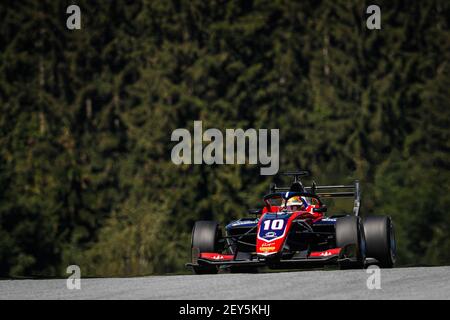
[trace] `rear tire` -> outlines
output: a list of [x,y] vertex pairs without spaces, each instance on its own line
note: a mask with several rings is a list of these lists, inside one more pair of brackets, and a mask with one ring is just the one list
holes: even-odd
[[[219,243],[219,239],[221,238],[221,234],[219,226],[217,222],[211,221],[197,221],[194,226],[192,231],[191,246],[191,252],[193,263],[195,264],[197,258],[200,253],[210,252],[208,253],[220,252],[221,250]],[[193,270],[195,274],[214,274],[218,273],[218,266],[194,266]]]
[[384,216],[371,216],[364,218],[363,223],[367,246],[367,257],[374,258],[379,262],[378,265],[383,268],[391,268],[394,266],[396,259],[396,244],[394,226],[391,218]]
[[347,216],[337,219],[336,226],[336,245],[343,250],[340,255],[340,258],[348,258],[352,260],[339,263],[339,269],[353,269],[364,268],[364,266],[366,255],[366,247],[363,227],[361,222],[361,218],[357,216]]

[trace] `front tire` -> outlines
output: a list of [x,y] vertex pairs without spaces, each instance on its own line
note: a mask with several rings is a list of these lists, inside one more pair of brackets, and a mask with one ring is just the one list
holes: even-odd
[[[192,262],[195,263],[198,256],[201,253],[209,252],[210,253],[217,252],[221,251],[219,240],[221,236],[220,228],[218,223],[213,221],[197,221],[194,226],[192,231],[191,246],[191,250]],[[218,273],[218,267],[214,266],[194,266],[193,270],[195,274],[214,274]]]
[[366,253],[366,245],[363,226],[362,225],[361,218],[357,216],[346,216],[337,220],[336,225],[336,244],[342,251],[339,257],[346,259],[339,263],[339,269],[353,269],[364,268]]
[[396,259],[396,244],[394,226],[391,218],[384,216],[369,216],[364,219],[363,223],[367,244],[367,257],[374,258],[378,261],[378,265],[383,268],[391,268],[394,266]]

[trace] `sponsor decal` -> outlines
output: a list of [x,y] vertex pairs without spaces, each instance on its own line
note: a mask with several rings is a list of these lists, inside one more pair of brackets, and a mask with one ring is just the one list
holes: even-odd
[[276,250],[275,243],[276,242],[269,242],[267,243],[262,243],[259,249],[259,251],[264,252],[271,252]]
[[335,249],[330,249],[325,251],[317,252],[311,252],[310,256],[313,257],[326,257],[339,254],[339,253],[341,249],[339,248],[333,248]]
[[264,252],[268,252],[275,251],[276,247],[275,246],[271,246],[265,247],[266,246],[261,246],[259,249],[259,251]]
[[233,226],[244,225],[250,224],[254,224],[258,221],[254,220],[249,220],[245,221],[237,221],[232,223],[231,225]]
[[268,243],[264,243],[260,246],[264,247],[267,247],[275,245],[275,243],[274,242],[270,242]]
[[219,253],[200,253],[200,258],[212,260],[233,260],[234,256],[232,255],[223,255]]

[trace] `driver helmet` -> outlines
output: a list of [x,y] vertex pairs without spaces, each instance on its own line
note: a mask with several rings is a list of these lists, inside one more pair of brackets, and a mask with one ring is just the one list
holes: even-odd
[[305,208],[305,203],[301,197],[300,196],[296,196],[289,199],[288,200],[286,204],[286,206],[287,210],[292,211],[297,211],[304,210]]

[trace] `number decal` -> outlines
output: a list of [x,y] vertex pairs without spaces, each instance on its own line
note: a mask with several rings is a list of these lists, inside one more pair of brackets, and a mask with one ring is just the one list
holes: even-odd
[[284,220],[282,219],[275,219],[273,220],[268,220],[264,221],[264,230],[282,230],[282,229],[284,225]]
[[283,228],[284,224],[284,220],[282,219],[277,219],[272,221],[272,229],[275,230],[281,230]]

